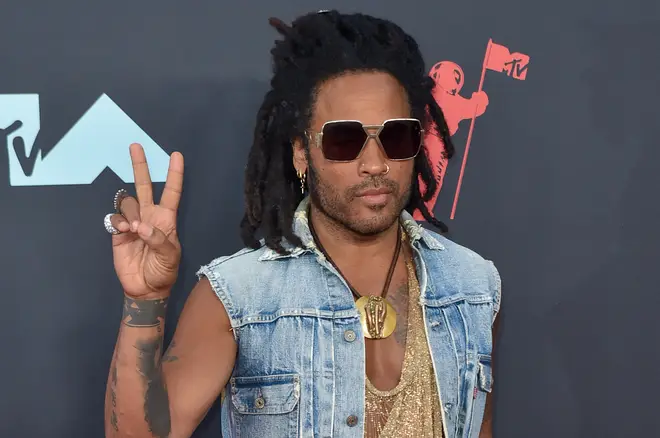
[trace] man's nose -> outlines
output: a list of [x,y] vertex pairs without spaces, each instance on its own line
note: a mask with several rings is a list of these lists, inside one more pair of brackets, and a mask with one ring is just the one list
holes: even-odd
[[382,149],[376,136],[371,135],[368,139],[366,144],[359,159],[359,173],[364,176],[384,174],[387,170],[387,158]]

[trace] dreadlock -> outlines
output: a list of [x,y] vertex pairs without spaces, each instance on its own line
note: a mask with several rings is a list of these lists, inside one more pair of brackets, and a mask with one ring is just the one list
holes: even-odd
[[[305,132],[309,125],[318,88],[323,82],[347,72],[376,71],[389,73],[399,81],[406,90],[414,118],[421,120],[426,131],[430,126],[444,143],[447,159],[452,157],[454,149],[443,113],[431,94],[435,82],[428,76],[421,53],[415,40],[392,22],[361,14],[341,14],[335,10],[299,16],[290,27],[278,19],[272,18],[268,21],[284,38],[276,42],[271,52],[273,59],[273,75],[271,85],[257,114],[253,145],[249,154],[245,175],[245,191],[246,209],[241,224],[241,237],[248,247],[257,248],[261,246],[256,236],[259,231],[263,234],[266,245],[280,253],[287,253],[282,244],[282,237],[294,245],[302,245],[292,228],[294,212],[303,197],[293,163],[292,139],[300,138],[308,148]],[[434,217],[424,203],[432,197],[438,186],[424,147],[415,159],[411,195],[406,210],[412,214],[415,209],[419,210],[427,222],[447,233],[447,226]],[[423,194],[419,183],[420,177],[426,187]]]

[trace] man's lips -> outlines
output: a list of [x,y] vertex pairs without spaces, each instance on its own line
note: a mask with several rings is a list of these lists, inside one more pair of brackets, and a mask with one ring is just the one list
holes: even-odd
[[392,193],[390,189],[384,188],[379,188],[377,189],[371,189],[359,192],[357,195],[359,197],[376,196],[380,195],[384,195]]

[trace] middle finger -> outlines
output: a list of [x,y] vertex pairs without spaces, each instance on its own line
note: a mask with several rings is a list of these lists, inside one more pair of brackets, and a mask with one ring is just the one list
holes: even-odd
[[153,198],[152,183],[146,157],[144,150],[140,144],[135,143],[130,145],[130,153],[134,174],[135,187],[138,199],[140,204],[145,206],[149,205],[153,205]]

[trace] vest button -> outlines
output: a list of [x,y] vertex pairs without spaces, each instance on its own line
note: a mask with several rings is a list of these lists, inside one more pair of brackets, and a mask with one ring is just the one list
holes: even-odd
[[350,415],[349,417],[348,415],[346,422],[349,427],[353,427],[357,425],[358,420],[356,416],[354,415]]
[[265,405],[265,401],[263,397],[259,397],[255,399],[255,408],[259,409],[263,409]]
[[356,337],[356,335],[354,331],[352,330],[346,330],[344,333],[344,338],[347,342],[351,342],[355,341]]

